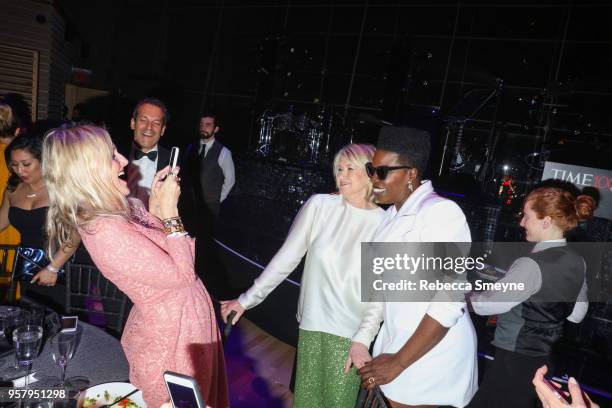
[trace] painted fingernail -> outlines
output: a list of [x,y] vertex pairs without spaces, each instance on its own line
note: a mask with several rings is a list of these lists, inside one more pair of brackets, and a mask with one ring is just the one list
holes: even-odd
[[570,377],[569,382],[570,383],[574,384],[578,384],[578,383],[574,377]]

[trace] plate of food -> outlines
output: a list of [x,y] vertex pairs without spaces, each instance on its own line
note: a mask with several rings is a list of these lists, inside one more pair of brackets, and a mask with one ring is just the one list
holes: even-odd
[[113,404],[118,401],[112,408],[147,408],[140,390],[126,398],[122,398],[137,389],[132,384],[123,382],[111,382],[97,385],[87,389],[79,395],[77,407],[82,408],[95,408]]

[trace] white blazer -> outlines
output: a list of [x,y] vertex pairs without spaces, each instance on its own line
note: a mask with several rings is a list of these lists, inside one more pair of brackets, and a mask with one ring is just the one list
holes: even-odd
[[[380,387],[385,395],[393,401],[411,405],[449,405],[460,407],[467,405],[477,389],[476,335],[464,302],[377,302],[368,304],[360,328],[354,336],[353,340],[369,346],[377,332],[380,322],[384,320],[374,346],[374,356],[384,353],[397,353],[410,338],[423,318],[427,314],[449,330],[443,339],[431,350],[404,371],[392,382]],[[457,204],[436,194],[430,181],[424,181],[410,196],[398,211],[393,205],[389,208],[375,234],[375,242],[471,242],[470,231],[463,213]]]

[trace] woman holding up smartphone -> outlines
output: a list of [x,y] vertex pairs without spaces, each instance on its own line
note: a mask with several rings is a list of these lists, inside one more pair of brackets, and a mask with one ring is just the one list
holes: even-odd
[[130,366],[130,382],[141,390],[148,406],[157,407],[169,399],[164,383],[163,372],[169,370],[192,376],[197,379],[207,404],[213,407],[228,407],[228,400],[223,351],[210,297],[202,283],[194,273],[194,242],[184,231],[176,208],[180,192],[176,174],[170,173],[167,166],[154,177],[149,206],[151,213],[147,212],[140,201],[126,199],[129,192],[125,181],[121,179],[127,160],[116,151],[107,132],[101,128],[93,126],[78,126],[70,129],[57,129],[48,134],[43,143],[43,173],[47,181],[50,204],[47,230],[51,247],[56,248],[80,234],[91,257],[104,276],[126,293],[134,304],[122,336],[122,345]]

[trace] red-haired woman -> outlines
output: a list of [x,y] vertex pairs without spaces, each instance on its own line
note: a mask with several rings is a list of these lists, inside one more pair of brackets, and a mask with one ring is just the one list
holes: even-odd
[[496,348],[495,359],[487,369],[481,386],[469,407],[534,407],[537,398],[531,380],[535,371],[549,361],[552,347],[561,336],[565,319],[577,323],[581,322],[588,309],[585,262],[583,258],[566,245],[565,234],[582,221],[592,216],[596,205],[592,197],[584,195],[576,196],[562,187],[538,187],[526,197],[520,224],[525,230],[527,241],[536,243],[532,253],[515,261],[500,282],[523,283],[526,290],[512,293],[482,292],[471,297],[472,309],[479,315],[499,314],[493,344]]

